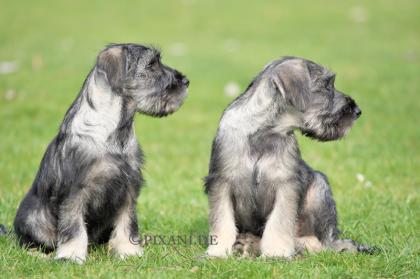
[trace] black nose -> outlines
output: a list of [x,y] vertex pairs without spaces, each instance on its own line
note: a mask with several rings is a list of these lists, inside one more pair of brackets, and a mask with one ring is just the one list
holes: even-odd
[[182,80],[182,84],[186,86],[187,87],[188,87],[190,82],[189,81],[186,77],[183,77]]
[[362,112],[360,108],[356,106],[354,109],[354,113],[357,118],[359,118],[361,116]]

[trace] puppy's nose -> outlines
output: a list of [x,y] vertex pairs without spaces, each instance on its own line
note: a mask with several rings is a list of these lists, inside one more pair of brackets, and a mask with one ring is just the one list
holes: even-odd
[[183,77],[182,80],[182,84],[186,86],[187,87],[188,87],[190,82],[189,81],[186,77]]
[[359,118],[361,116],[362,112],[360,108],[356,106],[354,109],[354,113],[357,118]]

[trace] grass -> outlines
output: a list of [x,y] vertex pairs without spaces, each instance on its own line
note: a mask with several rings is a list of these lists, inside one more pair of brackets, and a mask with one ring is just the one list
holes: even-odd
[[[233,258],[226,260],[199,260],[195,257],[205,252],[205,246],[150,245],[144,257],[120,261],[107,255],[105,247],[92,247],[86,264],[82,266],[31,256],[18,247],[13,236],[0,237],[0,277],[162,277],[184,278],[188,277],[245,278],[257,277],[316,278],[420,278],[419,238],[420,230],[419,179],[420,159],[420,134],[418,114],[420,110],[420,22],[418,1],[330,1],[239,1],[124,1],[0,1],[0,61],[18,61],[18,72],[0,76],[0,221],[10,228],[19,202],[31,184],[46,146],[56,133],[65,111],[75,97],[99,50],[109,42],[139,42],[156,44],[162,48],[165,62],[182,70],[191,80],[190,95],[180,111],[164,120],[137,115],[136,126],[138,138],[147,156],[145,171],[147,183],[139,198],[138,211],[142,234],[207,234],[207,201],[203,191],[201,178],[206,175],[211,143],[222,111],[232,98],[225,95],[223,88],[230,81],[237,82],[242,89],[270,61],[282,55],[303,56],[328,66],[338,73],[337,86],[355,98],[363,110],[363,115],[345,140],[322,144],[299,136],[303,157],[315,168],[328,174],[334,191],[344,235],[382,248],[382,253],[373,256],[325,253],[290,260],[248,260]],[[355,178],[357,173],[363,174],[366,180],[362,183]]]

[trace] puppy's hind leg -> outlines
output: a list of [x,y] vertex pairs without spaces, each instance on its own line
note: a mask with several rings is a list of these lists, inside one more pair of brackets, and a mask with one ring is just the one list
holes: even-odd
[[138,234],[138,227],[137,218],[134,205],[130,205],[122,209],[120,213],[116,219],[114,228],[109,241],[109,248],[117,254],[118,254],[121,259],[123,259],[129,256],[143,256],[143,251]]
[[361,252],[372,253],[372,248],[361,245],[350,239],[338,239],[339,231],[337,227],[337,216],[336,205],[326,176],[319,172],[315,172],[313,182],[308,188],[303,204],[303,208],[299,217],[298,234],[298,243],[310,252],[318,252],[327,249],[331,249],[340,252],[344,251],[355,252]]
[[301,211],[298,220],[298,236],[297,241],[301,247],[313,253],[319,252],[331,246],[337,238],[339,232],[337,228],[337,216],[335,202],[333,198],[331,190],[328,184],[327,178],[322,173],[315,172],[312,183],[308,187]]
[[209,233],[210,239],[214,239],[214,243],[210,243],[206,253],[210,257],[219,257],[223,258],[232,254],[232,247],[236,241],[237,229],[235,223],[234,211],[232,201],[229,184],[224,182],[214,182],[210,188],[208,193],[209,199]]
[[40,248],[45,252],[49,252],[53,250],[56,244],[56,219],[50,211],[49,208],[41,204],[40,199],[30,191],[22,201],[17,212],[14,222],[14,230],[18,238],[21,245],[28,248]]

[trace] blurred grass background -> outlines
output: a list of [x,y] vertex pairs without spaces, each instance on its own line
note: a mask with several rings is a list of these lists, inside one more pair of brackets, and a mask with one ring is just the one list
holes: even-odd
[[120,261],[108,256],[105,247],[93,247],[86,265],[80,266],[30,256],[17,246],[13,237],[0,237],[0,277],[152,277],[213,277],[220,278],[279,277],[318,278],[419,277],[420,261],[419,257],[420,211],[419,201],[420,139],[419,121],[420,33],[420,1],[397,1],[208,1],[188,0],[172,1],[0,1],[0,194],[0,222],[11,228],[17,206],[31,184],[46,146],[55,135],[65,112],[77,94],[99,51],[107,43],[132,42],[157,45],[162,49],[164,62],[181,70],[190,78],[190,95],[180,111],[165,119],[136,116],[136,132],[147,157],[145,172],[147,183],[139,199],[138,210],[142,234],[207,234],[207,202],[201,180],[206,174],[212,140],[222,111],[233,98],[237,85],[241,92],[266,63],[284,55],[302,56],[328,66],[337,73],[336,87],[354,97],[364,113],[345,140],[328,143],[319,143],[299,136],[303,157],[311,165],[327,174],[333,187],[344,236],[381,247],[383,251],[375,256],[323,253],[291,260],[198,260],[194,258],[205,251],[205,246],[149,246],[143,258]]

